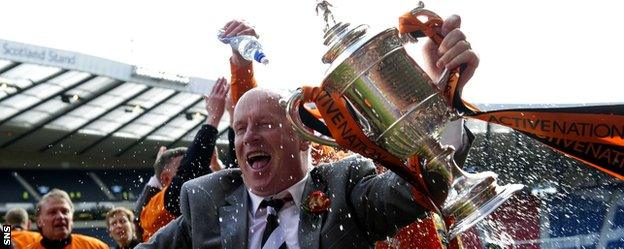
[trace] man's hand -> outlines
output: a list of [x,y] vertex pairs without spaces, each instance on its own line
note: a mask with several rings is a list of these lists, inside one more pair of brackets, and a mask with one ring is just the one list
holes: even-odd
[[159,149],[159,151],[158,151],[156,159],[159,160],[162,155],[167,149],[165,146],[161,146]]
[[436,82],[444,69],[453,69],[465,63],[466,67],[458,83],[458,92],[462,90],[464,86],[474,73],[479,63],[479,59],[476,53],[471,49],[471,45],[466,39],[465,34],[459,29],[461,25],[461,20],[459,16],[454,15],[444,20],[441,30],[441,34],[445,37],[439,47],[430,40],[423,46],[424,51],[425,69],[432,79]]
[[224,168],[219,159],[218,158],[218,150],[216,146],[213,153],[213,154],[211,158],[210,167],[213,173],[214,172],[218,171]]
[[150,178],[146,184],[149,186],[154,187],[160,189],[162,189],[162,185],[159,179],[160,179],[160,175],[156,175],[156,168],[158,163],[160,163],[161,158],[163,154],[167,149],[165,146],[160,146],[154,164],[154,175],[150,177]]
[[219,77],[216,82],[212,89],[210,94],[204,96],[205,103],[205,107],[207,111],[207,117],[206,124],[211,125],[216,128],[217,128],[220,121],[223,115],[225,107],[225,101],[226,95],[229,89],[227,81],[224,77]]
[[[259,38],[253,26],[242,20],[233,20],[225,24],[223,28],[224,32],[223,33],[223,37],[235,36],[242,35],[247,35],[254,36]],[[231,58],[232,63],[236,65],[244,65],[252,62],[246,60],[239,54],[237,50],[232,49],[233,54]]]
[[232,98],[231,93],[229,90],[226,95],[225,106],[226,111],[228,112],[230,124],[230,127],[232,127],[233,121],[233,114],[234,106]]
[[[159,150],[158,150],[154,164],[154,169],[158,166],[155,166],[159,163],[163,154],[167,149],[165,146],[160,146]],[[160,176],[156,176],[156,174],[155,173],[155,176],[158,177]],[[156,170],[153,171],[156,172]]]

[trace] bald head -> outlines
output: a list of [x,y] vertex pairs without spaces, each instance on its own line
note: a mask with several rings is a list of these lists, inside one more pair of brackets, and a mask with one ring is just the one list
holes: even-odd
[[234,111],[234,116],[236,116],[236,111],[241,112],[241,109],[245,109],[252,105],[257,105],[262,104],[281,114],[285,117],[286,114],[284,109],[279,105],[279,101],[282,97],[279,93],[272,91],[268,89],[258,88],[253,88],[241,96],[236,105]]
[[245,184],[255,194],[262,196],[268,196],[279,193],[302,179],[305,175],[308,166],[307,161],[308,143],[300,138],[287,119],[285,110],[278,104],[281,97],[278,93],[265,89],[255,88],[245,93],[239,100],[235,107],[234,113],[233,126],[235,133],[235,145],[236,153]]
[[12,226],[14,228],[23,229],[27,230],[28,228],[29,230],[30,222],[27,211],[22,208],[13,208],[8,211],[5,215],[4,220],[5,218],[5,223]]

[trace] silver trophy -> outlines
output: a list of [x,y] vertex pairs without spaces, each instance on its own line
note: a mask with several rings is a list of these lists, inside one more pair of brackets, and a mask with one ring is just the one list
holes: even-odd
[[[440,92],[433,81],[406,52],[403,46],[407,43],[417,41],[413,36],[400,35],[396,27],[373,32],[367,25],[351,25],[347,23],[338,23],[326,29],[324,44],[329,48],[322,58],[323,63],[330,64],[321,86],[323,90],[329,93],[338,93],[351,107],[351,114],[358,122],[358,126],[370,140],[391,154],[405,161],[416,154],[422,159],[421,168],[422,176],[399,174],[405,178],[422,177],[441,215],[454,221],[448,228],[448,238],[454,238],[491,213],[517,191],[523,188],[521,184],[497,185],[496,174],[492,172],[468,173],[459,168],[453,158],[455,148],[442,145],[438,141],[440,132],[449,122],[462,118],[460,114],[449,105],[448,101]],[[285,104],[289,119],[294,125],[296,130],[311,141],[332,146],[338,146],[334,140],[313,133],[300,121],[299,112],[303,94],[301,89],[292,95]],[[328,12],[331,5],[325,1],[318,1],[317,13],[320,7],[327,24],[328,15],[333,21],[333,15]],[[439,81],[446,81],[450,73],[446,70]],[[411,12],[417,14],[424,8],[422,4]]]

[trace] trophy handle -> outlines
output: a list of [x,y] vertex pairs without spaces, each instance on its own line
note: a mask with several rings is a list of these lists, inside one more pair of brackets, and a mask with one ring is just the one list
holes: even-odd
[[311,131],[312,129],[305,126],[300,117],[299,112],[299,108],[303,102],[303,95],[304,97],[303,89],[300,88],[295,91],[287,101],[283,99],[279,101],[285,109],[287,114],[286,116],[289,122],[293,125],[294,129],[306,139],[313,142],[334,147],[340,147],[334,139],[324,136],[318,136]]
[[[435,13],[424,8],[424,4],[420,2],[418,7],[403,15],[399,19],[399,25],[398,29],[401,34],[409,36],[409,40],[416,40],[422,37],[429,37],[435,44],[440,45],[444,37],[440,32],[443,23],[443,19]],[[467,65],[463,64],[451,70],[446,69],[443,71],[436,85],[436,88],[443,91],[446,97],[448,95],[448,102],[451,106],[461,110],[463,112],[467,112],[467,108],[464,108],[463,102],[461,99],[461,92],[458,91],[457,84]],[[444,89],[440,89],[437,86],[444,86]]]

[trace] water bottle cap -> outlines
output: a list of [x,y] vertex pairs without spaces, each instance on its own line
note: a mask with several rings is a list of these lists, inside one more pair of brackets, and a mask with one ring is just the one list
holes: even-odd
[[268,63],[268,59],[267,59],[265,54],[260,50],[257,50],[254,55],[254,60],[261,63],[266,64]]

